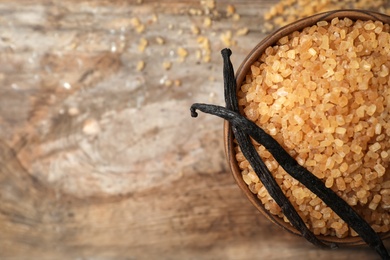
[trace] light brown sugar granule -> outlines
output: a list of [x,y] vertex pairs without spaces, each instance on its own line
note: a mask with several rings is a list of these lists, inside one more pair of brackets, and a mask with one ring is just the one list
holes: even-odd
[[141,61],[138,61],[136,68],[137,71],[142,71],[145,67],[145,63],[142,59]]
[[177,53],[179,57],[179,61],[183,62],[188,55],[188,51],[182,47],[180,47],[177,49]]
[[203,27],[210,28],[212,24],[212,21],[210,17],[206,17],[205,16],[203,24],[205,26]]
[[157,43],[157,44],[161,45],[165,44],[165,42],[164,38],[163,38],[159,36],[155,38],[155,39]]
[[236,41],[233,38],[232,31],[228,30],[229,31],[226,31],[220,35],[220,38],[223,44],[227,47],[233,46],[236,45]]
[[141,38],[139,42],[138,49],[140,52],[144,52],[146,48],[148,45],[148,40],[144,39],[146,38]]
[[229,17],[235,14],[236,11],[234,6],[229,4],[228,6],[227,4],[226,11],[226,16]]
[[130,22],[131,22],[131,24],[138,34],[139,33],[143,33],[145,30],[145,25],[141,23],[141,21],[137,18],[139,17],[136,17],[132,18]]
[[199,35],[200,34],[200,30],[199,27],[195,26],[197,25],[192,25],[191,28],[191,32],[195,35]]
[[166,70],[170,70],[172,66],[172,63],[168,61],[164,61],[162,64],[162,67]]
[[[389,73],[390,63],[390,26],[377,21],[356,21],[336,18],[329,22],[322,21],[300,32],[296,32],[280,39],[276,45],[266,49],[264,53],[252,66],[238,93],[240,104],[246,117],[255,122],[276,139],[298,162],[309,170],[355,209],[379,232],[388,232],[390,222],[390,174],[388,170],[390,159],[390,81]],[[287,174],[277,163],[269,152],[263,147],[256,144],[258,151],[289,199],[311,229],[315,234],[330,235],[341,237],[358,235],[314,194]],[[255,176],[248,163],[237,146],[236,156],[245,181],[270,212],[286,220],[281,211],[275,207],[275,203]]]
[[236,36],[240,36],[247,35],[249,31],[250,30],[246,27],[245,27],[238,29],[236,32]]
[[[372,9],[379,10],[384,13],[389,13],[389,9],[384,9],[387,5],[388,1],[386,0],[362,0],[358,1],[354,0],[343,0],[345,1],[336,0],[280,0],[267,11],[264,15],[264,20],[269,21],[278,26],[278,27],[283,26],[305,17],[328,11],[342,9],[359,9],[368,10]],[[368,28],[372,27],[372,25],[368,25]]]

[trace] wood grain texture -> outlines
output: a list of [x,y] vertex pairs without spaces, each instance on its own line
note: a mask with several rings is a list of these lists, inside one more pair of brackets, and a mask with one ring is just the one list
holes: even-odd
[[[193,102],[209,102],[223,105],[222,74],[222,61],[219,51],[226,46],[220,39],[221,34],[230,29],[233,33],[246,25],[250,31],[248,35],[236,37],[237,45],[233,46],[233,64],[237,67],[245,56],[262,38],[262,15],[275,1],[217,1],[217,8],[222,15],[212,16],[212,27],[203,27],[204,16],[189,15],[189,8],[205,10],[198,1],[144,1],[141,5],[134,1],[112,0],[50,1],[42,0],[13,2],[1,0],[0,5],[0,126],[0,259],[216,259],[375,259],[375,254],[365,247],[323,251],[273,225],[256,211],[234,183],[224,157],[221,120],[203,115],[196,119],[190,118],[189,107]],[[205,63],[196,59],[196,51],[202,49],[191,29],[196,24],[211,43],[211,62]],[[228,3],[234,4],[241,18],[238,22],[223,14]],[[135,16],[147,27],[141,35],[132,27],[132,20]],[[176,51],[181,46],[190,52],[184,63],[180,62]],[[143,53],[137,48],[142,37],[149,42]],[[167,86],[167,80],[181,80],[181,86]],[[143,60],[146,65],[143,71],[136,71],[137,62]],[[172,61],[172,68],[167,71],[161,66],[164,61]],[[155,37],[164,37],[165,44],[159,45]]]

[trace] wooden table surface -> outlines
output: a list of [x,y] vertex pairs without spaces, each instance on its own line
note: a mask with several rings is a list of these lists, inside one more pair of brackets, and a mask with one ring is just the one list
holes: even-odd
[[[237,68],[244,57],[264,36],[263,15],[276,1],[217,1],[215,7],[193,0],[182,1],[66,0],[0,1],[0,250],[0,259],[259,259],[377,259],[376,254],[366,247],[341,249],[333,251],[322,250],[272,224],[257,212],[236,185],[230,173],[224,156],[221,119],[201,114],[197,120],[190,117],[189,106],[196,101],[223,105],[222,61],[219,50],[231,44],[233,65]],[[240,17],[226,14],[227,5],[233,3]],[[209,39],[210,47],[205,44],[205,38]]]

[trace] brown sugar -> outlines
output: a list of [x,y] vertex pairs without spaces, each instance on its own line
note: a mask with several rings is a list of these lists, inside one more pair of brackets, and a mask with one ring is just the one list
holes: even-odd
[[[389,76],[390,60],[388,56],[390,49],[390,26],[376,21],[356,21],[335,18],[330,22],[323,21],[283,38],[274,46],[268,47],[263,55],[252,66],[238,93],[240,105],[246,117],[255,122],[280,143],[296,160],[324,182],[326,186],[332,189],[349,204],[355,208],[377,232],[388,232],[390,221],[390,174],[387,170],[390,160],[390,117],[389,113],[390,97]],[[290,177],[262,146],[257,145],[258,151],[289,199],[313,232],[318,235],[333,235],[341,238],[350,235],[358,235],[313,193]],[[254,173],[238,147],[236,157],[244,180],[271,213],[280,217],[286,219]]]

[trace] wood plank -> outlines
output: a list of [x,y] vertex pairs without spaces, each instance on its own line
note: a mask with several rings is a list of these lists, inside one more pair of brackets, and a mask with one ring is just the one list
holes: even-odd
[[[222,74],[220,50],[226,46],[220,37],[230,29],[237,44],[233,46],[233,64],[237,67],[248,52],[265,36],[262,32],[262,15],[275,1],[216,1],[220,15],[212,15],[212,27],[203,26],[205,16],[189,15],[189,8],[205,10],[199,1],[132,1],[85,0],[69,1],[22,0],[15,2],[0,0],[0,7],[0,83],[0,259],[282,259],[351,259],[372,259],[376,255],[366,247],[331,251],[323,251],[272,224],[258,213],[239,190],[230,174],[224,157],[221,120],[203,115],[197,120],[190,118],[189,107],[193,102],[209,102],[223,105]],[[210,40],[211,62],[197,60],[196,51],[204,51],[190,28],[194,25],[199,26],[202,35]],[[241,18],[238,22],[223,14],[227,4],[234,4]],[[136,16],[146,26],[144,33],[137,33],[132,24]],[[178,47],[184,47],[189,53],[184,62],[179,62]],[[234,36],[235,31],[248,26],[250,34],[242,36]],[[144,52],[138,50],[141,38],[145,38],[149,43]],[[146,63],[144,71],[136,71],[138,60]],[[166,60],[172,63],[171,70],[165,70],[162,65]],[[155,37],[162,37],[166,43],[160,46]],[[181,81],[180,86],[175,86],[175,81]]]

